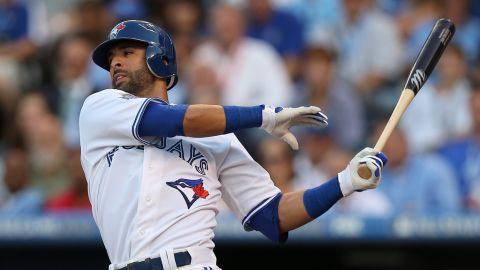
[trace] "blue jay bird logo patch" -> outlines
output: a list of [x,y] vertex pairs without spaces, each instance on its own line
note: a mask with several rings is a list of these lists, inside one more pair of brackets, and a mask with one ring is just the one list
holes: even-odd
[[126,28],[126,26],[123,22],[119,24],[110,32],[110,37],[108,38],[113,39],[117,37],[117,36],[120,31]]
[[[205,199],[209,195],[208,191],[204,189],[203,185],[203,181],[201,178],[194,180],[182,178],[175,181],[170,182],[166,182],[167,185],[179,191],[186,203],[189,209],[193,204],[196,201],[200,198]],[[188,196],[187,193],[193,193],[191,196]]]

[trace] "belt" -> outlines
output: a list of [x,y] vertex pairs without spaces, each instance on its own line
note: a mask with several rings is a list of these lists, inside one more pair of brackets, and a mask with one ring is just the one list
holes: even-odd
[[[164,270],[162,262],[161,257],[157,257],[155,258],[148,258],[143,261],[137,262],[133,262],[124,267],[119,269],[120,270]],[[183,252],[179,252],[174,254],[174,256],[177,267],[185,266],[186,265],[190,265],[192,259],[190,254],[187,250]]]

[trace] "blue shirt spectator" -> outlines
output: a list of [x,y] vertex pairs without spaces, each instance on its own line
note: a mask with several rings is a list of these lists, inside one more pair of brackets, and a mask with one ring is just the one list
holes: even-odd
[[394,81],[401,72],[401,65],[393,65],[390,63],[401,63],[403,60],[403,45],[398,27],[393,19],[366,0],[341,0],[344,14],[340,23],[336,25],[335,32],[339,39],[340,48],[339,55],[339,63],[338,67],[342,79],[347,80],[351,83],[362,93],[370,93],[388,86],[391,81]]
[[289,8],[292,12],[301,22],[304,26],[305,31],[307,36],[318,27],[327,28],[332,27],[337,24],[341,21],[342,12],[341,1],[335,0],[315,0],[313,1],[292,1],[294,2]]
[[391,212],[392,216],[405,214],[408,215],[421,215],[447,213],[454,213],[460,210],[461,205],[460,198],[454,175],[447,163],[434,155],[419,155],[409,157],[403,166],[397,168],[393,168],[388,166],[383,170],[382,182],[378,189],[384,192],[391,203]]
[[364,107],[359,94],[351,84],[344,80],[339,79],[336,70],[336,52],[329,48],[329,46],[321,43],[313,43],[307,45],[302,60],[301,78],[297,84],[296,94],[293,104],[300,106],[304,104],[319,106],[329,117],[330,121],[328,126],[336,141],[342,149],[355,150],[364,142],[366,123]]
[[27,188],[16,193],[11,195],[7,200],[0,208],[0,216],[7,217],[12,217],[22,215],[30,215],[39,214],[43,213],[43,207],[44,199],[42,193],[39,189],[33,188]]
[[110,5],[110,9],[118,21],[132,19],[141,19],[145,17],[146,13],[146,7],[144,1],[134,0],[114,0]]
[[[407,140],[404,133],[399,129],[395,129],[390,136],[383,150],[389,158],[389,162],[382,172],[382,182],[379,186],[378,190],[385,193],[386,197],[390,200],[390,216],[406,215],[419,216],[433,214],[458,213],[461,209],[460,194],[453,171],[447,162],[438,155],[432,154],[412,154]],[[386,123],[381,121],[375,128],[375,137],[378,138]]]
[[474,17],[470,14],[470,10],[473,6],[472,3],[478,1],[462,0],[458,0],[454,1],[445,1],[444,7],[446,12],[444,16],[455,23],[456,30],[452,40],[457,43],[458,43],[468,56],[469,64],[471,67],[475,63],[479,56],[480,30],[480,19]]
[[23,4],[12,1],[3,1],[0,5],[0,43],[7,41],[14,41],[22,39],[28,35],[28,13],[26,8]]
[[476,18],[472,19],[457,27],[455,35],[453,38],[453,42],[457,42],[462,48],[466,52],[468,63],[472,66],[479,59],[480,43],[480,20]]
[[471,211],[476,213],[480,212],[480,82],[476,81],[473,81],[470,102],[469,106],[472,117],[472,121],[473,125],[468,135],[463,138],[448,143],[443,147],[439,151],[450,163],[454,169],[457,177],[459,181],[462,197],[466,207]]
[[256,18],[252,18],[249,23],[248,34],[251,37],[261,39],[268,42],[276,49],[278,53],[284,56],[289,55],[298,55],[302,52],[303,46],[303,28],[299,21],[291,14],[283,11],[273,9],[267,19],[263,21],[261,21]]
[[282,56],[291,79],[295,80],[299,76],[300,62],[300,58],[303,47],[303,25],[299,22],[295,16],[290,13],[276,9],[270,0],[251,0],[249,1],[247,34],[251,37],[265,41],[274,47],[278,53]]
[[480,187],[480,142],[476,139],[472,137],[469,137],[454,141],[447,144],[438,151],[443,156],[444,156],[454,169],[459,185],[461,194],[464,199],[465,206],[468,207],[470,194],[475,188],[476,185],[478,190]]

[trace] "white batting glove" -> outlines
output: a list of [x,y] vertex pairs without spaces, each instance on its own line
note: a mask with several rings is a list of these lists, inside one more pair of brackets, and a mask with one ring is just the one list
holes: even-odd
[[291,149],[298,150],[298,142],[294,135],[288,130],[293,126],[300,125],[314,127],[322,127],[328,125],[328,117],[322,113],[320,108],[314,106],[306,107],[290,108],[276,107],[276,108],[265,106],[262,112],[262,123],[261,128],[265,129],[269,133],[281,139],[290,145]]
[[[383,167],[387,164],[388,159],[382,152],[378,152],[371,148],[365,148],[357,154],[350,162],[346,168],[346,169],[339,173],[338,176],[339,181],[341,190],[343,195],[347,196],[356,191],[362,191],[368,189],[373,189],[377,187],[379,183],[381,178],[381,174]],[[370,178],[366,179],[359,176],[357,171],[361,165],[366,165],[371,173]]]

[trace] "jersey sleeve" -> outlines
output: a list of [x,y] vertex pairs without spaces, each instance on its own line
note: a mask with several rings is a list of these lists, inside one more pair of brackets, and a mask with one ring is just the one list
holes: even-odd
[[141,138],[138,134],[138,126],[143,113],[149,102],[156,99],[144,98],[140,98],[119,90],[107,89],[89,96],[85,101],[81,109],[79,122],[80,134],[80,140],[82,149],[92,161],[96,158],[102,157],[115,146],[128,146],[148,144],[148,138]]
[[268,172],[264,169],[251,157],[247,151],[234,135],[230,133],[230,147],[225,158],[219,167],[219,179],[222,185],[222,193],[223,199],[228,206],[242,222],[244,226],[247,222],[257,211],[261,209],[273,199],[280,191],[273,183]]

